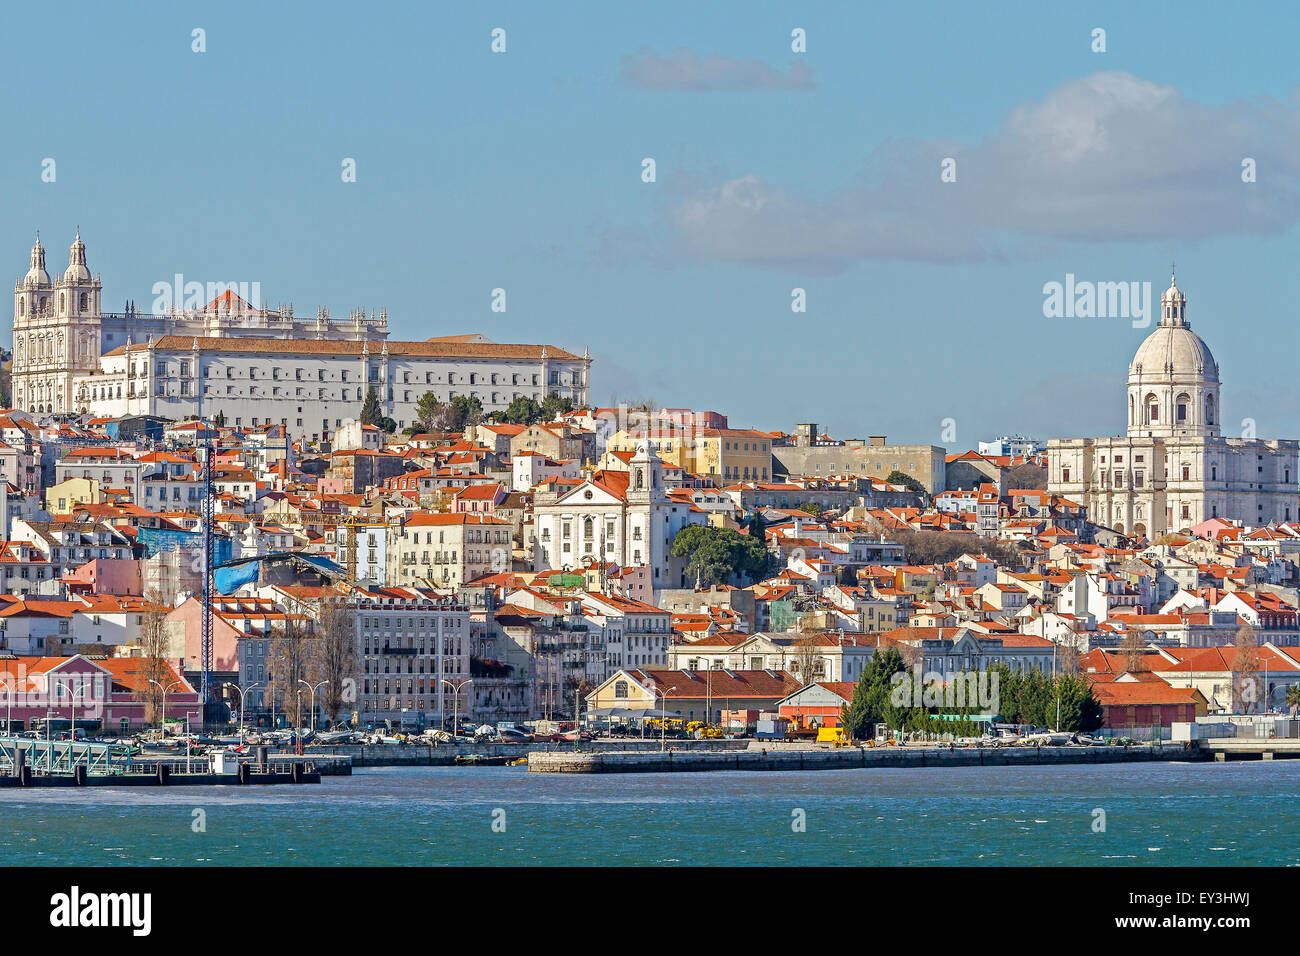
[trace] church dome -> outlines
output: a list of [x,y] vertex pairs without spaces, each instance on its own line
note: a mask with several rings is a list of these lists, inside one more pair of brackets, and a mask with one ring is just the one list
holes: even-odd
[[1171,285],[1162,296],[1162,317],[1159,324],[1138,348],[1131,364],[1131,377],[1140,376],[1143,380],[1162,379],[1179,382],[1197,381],[1211,383],[1219,383],[1219,374],[1217,364],[1209,348],[1187,323],[1185,311],[1186,297],[1171,279]]
[[1166,377],[1177,381],[1196,380],[1210,382],[1219,382],[1217,363],[1205,342],[1187,326],[1166,326],[1162,324],[1147,337],[1136,352],[1131,367],[1132,372],[1145,378]]

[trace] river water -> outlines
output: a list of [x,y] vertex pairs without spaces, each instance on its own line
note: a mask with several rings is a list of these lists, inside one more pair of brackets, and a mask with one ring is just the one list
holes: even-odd
[[1300,824],[1293,810],[1300,798],[1300,761],[775,772],[614,775],[541,775],[509,767],[369,768],[315,785],[264,787],[0,790],[0,860],[9,865],[782,865],[1288,865],[1300,863]]

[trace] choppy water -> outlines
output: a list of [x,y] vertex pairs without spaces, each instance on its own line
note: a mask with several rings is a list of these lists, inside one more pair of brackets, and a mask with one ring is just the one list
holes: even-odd
[[[1300,862],[1300,824],[1292,811],[1300,797],[1300,761],[1264,762],[886,770],[874,769],[803,773],[714,772],[683,775],[538,775],[516,768],[371,768],[315,786],[259,788],[0,791],[0,860],[9,865],[371,865],[694,865],[1086,864],[1091,865],[1289,865]],[[1105,832],[1095,832],[1096,810],[1104,811]],[[199,810],[206,829],[194,832]],[[801,815],[807,830],[794,830]]]

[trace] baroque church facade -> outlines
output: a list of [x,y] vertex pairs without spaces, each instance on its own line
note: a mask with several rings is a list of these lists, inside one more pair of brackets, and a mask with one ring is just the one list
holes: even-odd
[[1048,443],[1049,491],[1086,506],[1090,521],[1134,537],[1154,538],[1166,532],[1189,528],[1212,518],[1239,520],[1248,527],[1298,519],[1300,441],[1224,437],[1221,432],[1219,367],[1207,345],[1191,328],[1186,316],[1186,297],[1172,277],[1170,286],[1161,297],[1161,321],[1139,347],[1130,366],[1127,390],[1128,425],[1125,436],[1102,438],[1054,439]]

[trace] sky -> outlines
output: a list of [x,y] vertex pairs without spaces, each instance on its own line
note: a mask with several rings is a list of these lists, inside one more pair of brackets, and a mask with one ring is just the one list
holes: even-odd
[[[1044,286],[1055,281],[1149,282],[1157,299],[1175,262],[1190,321],[1220,363],[1224,432],[1251,418],[1259,437],[1298,438],[1296,218],[1300,218],[1300,70],[1293,54],[1300,7],[1291,3],[1073,4],[695,3],[652,3],[60,3],[57,16],[33,4],[9,10],[0,40],[0,72],[11,118],[0,162],[0,249],[19,278],[38,229],[54,274],[79,227],[110,312],[129,299],[149,309],[157,281],[259,282],[264,304],[292,302],[299,316],[386,307],[394,340],[479,332],[498,342],[544,342],[593,356],[591,398],[724,411],[733,426],[788,430],[810,420],[840,439],[874,434],[961,451],[1005,433],[1044,438],[1119,434],[1124,429],[1127,364],[1147,332],[1125,317],[1046,317]],[[504,313],[491,309],[496,288],[506,290]]]

